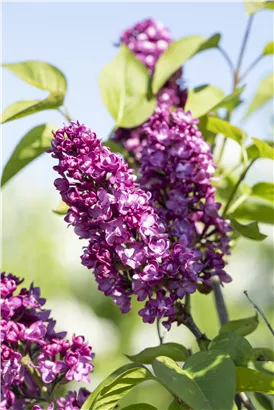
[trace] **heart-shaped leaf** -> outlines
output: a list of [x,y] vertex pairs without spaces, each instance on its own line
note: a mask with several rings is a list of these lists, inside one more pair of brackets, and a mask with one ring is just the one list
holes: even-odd
[[47,124],[42,124],[30,130],[19,142],[5,166],[2,176],[1,184],[2,186],[7,182],[22,169],[32,161],[36,158],[42,154],[51,147],[52,130],[58,128]]
[[268,75],[260,82],[255,95],[245,115],[245,119],[267,103],[269,101],[273,98],[273,73],[272,73]]
[[273,375],[268,374],[264,372],[243,367],[236,367],[237,387],[237,392],[259,392],[271,394],[274,394],[274,379]]
[[215,117],[208,117],[206,126],[208,130],[214,133],[219,134],[219,133],[224,135],[225,137],[233,140],[239,144],[242,145],[246,138],[246,136],[245,132],[238,127],[234,126],[228,122],[219,118]]
[[132,388],[141,383],[148,380],[153,380],[155,379],[149,370],[140,365],[130,364],[121,367],[104,380],[90,395],[80,410],[113,410],[119,402]]
[[162,87],[171,76],[189,59],[199,52],[210,48],[214,48],[218,46],[220,39],[220,34],[216,34],[208,39],[200,36],[192,36],[181,39],[170,44],[168,48],[160,57],[156,64],[154,75],[153,74],[152,89],[153,93],[156,94]]
[[148,99],[148,88],[150,79],[150,75],[147,69],[124,44],[118,54],[111,63],[104,67],[100,74],[99,81],[100,90],[102,99],[109,112],[115,120],[117,127],[131,128],[139,125],[146,121],[153,112],[156,106],[156,101],[155,97]]
[[254,316],[242,319],[230,321],[226,323],[221,327],[220,332],[220,333],[227,332],[235,332],[241,336],[245,336],[255,331],[259,323],[258,316],[257,314]]
[[220,89],[214,86],[208,85],[204,85],[188,90],[188,95],[184,111],[191,111],[193,117],[200,117],[208,113],[225,98],[224,92]]
[[251,195],[254,197],[257,197],[274,204],[274,184],[270,182],[261,182],[256,184],[252,187],[252,191]]
[[244,237],[249,239],[259,241],[263,241],[267,236],[263,234],[259,231],[258,223],[256,222],[251,222],[250,224],[246,225],[241,224],[237,221],[235,219],[231,219],[231,225],[234,230]]
[[131,361],[140,363],[145,364],[151,364],[154,359],[159,356],[165,356],[169,357],[175,361],[185,362],[189,356],[187,349],[182,345],[175,343],[167,343],[154,347],[152,347],[145,349],[138,354],[137,355],[127,356]]
[[162,384],[171,392],[193,409],[213,410],[228,409],[232,409],[236,385],[235,374],[235,366],[229,357],[216,351],[200,352],[190,357],[185,364],[184,369],[181,369],[172,359],[165,357],[159,357],[153,361],[153,367],[155,374]]
[[274,210],[273,206],[266,204],[249,200],[245,200],[231,215],[235,218],[240,219],[260,222],[268,224],[274,224]]
[[238,334],[233,332],[222,332],[216,337],[212,340],[209,346],[209,350],[215,350],[223,352],[223,354],[229,355],[231,359],[236,365],[241,366],[247,366],[248,361],[252,360],[253,356],[253,351],[252,347],[247,340]]

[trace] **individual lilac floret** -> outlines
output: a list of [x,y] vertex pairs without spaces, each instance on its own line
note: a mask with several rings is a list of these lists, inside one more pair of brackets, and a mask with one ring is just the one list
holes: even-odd
[[[121,40],[136,56],[142,63],[146,65],[152,75],[156,64],[159,58],[173,41],[169,30],[160,23],[150,19],[146,19],[136,24],[136,25],[122,33]],[[157,104],[161,107],[184,107],[186,102],[187,90],[182,89],[182,69],[179,70],[173,74],[159,91],[157,95]],[[130,129],[120,128],[114,133],[113,138],[115,141],[120,142],[139,164],[141,158],[143,149],[146,144],[146,136],[141,126]]]
[[218,211],[221,205],[215,202],[215,189],[211,183],[211,178],[216,168],[214,164],[209,144],[205,142],[197,125],[199,121],[192,118],[191,113],[178,109],[171,113],[169,109],[158,108],[155,113],[143,128],[147,138],[147,144],[143,151],[141,167],[139,171],[141,175],[140,183],[143,188],[152,194],[151,203],[157,211],[175,245],[161,267],[163,274],[169,275],[170,279],[166,287],[177,298],[182,298],[185,293],[191,293],[196,290],[198,280],[210,287],[210,278],[215,275],[219,276],[221,282],[228,282],[232,279],[224,271],[225,262],[223,256],[229,252],[229,233],[231,229],[228,221],[219,216]]
[[89,382],[89,374],[93,369],[91,348],[82,336],[73,336],[72,341],[65,338],[66,332],[55,332],[55,321],[50,318],[50,311],[44,309],[45,299],[41,298],[39,289],[32,286],[28,289],[24,288],[18,289],[22,281],[13,275],[2,272],[1,277],[1,409],[22,409],[27,408],[33,403],[40,400],[41,394],[41,386],[43,386],[43,395],[48,394],[50,396],[52,391],[60,381],[67,382],[72,380]]
[[[111,153],[109,149],[103,145],[96,135],[85,126],[73,121],[70,125],[58,130],[54,135],[52,142],[52,157],[58,159],[58,165],[53,168],[60,174],[61,178],[56,179],[55,186],[59,190],[63,200],[69,207],[65,220],[74,227],[75,233],[82,239],[89,240],[82,256],[82,264],[93,270],[99,288],[105,295],[112,296],[114,301],[124,313],[131,309],[130,298],[135,291],[132,285],[132,279],[136,272],[142,273],[145,266],[154,264],[168,255],[169,243],[167,236],[156,212],[150,205],[150,193],[144,191],[134,182],[136,178],[131,170],[120,155]],[[154,282],[162,280],[160,275]]]

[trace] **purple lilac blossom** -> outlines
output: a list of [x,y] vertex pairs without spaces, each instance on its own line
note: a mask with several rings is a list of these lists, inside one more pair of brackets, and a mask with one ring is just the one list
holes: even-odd
[[66,332],[55,332],[55,321],[50,318],[50,311],[43,308],[46,300],[40,297],[40,289],[31,285],[29,289],[17,287],[23,282],[13,275],[2,272],[1,277],[1,410],[9,409],[16,410],[28,408],[31,404],[37,402],[41,396],[41,383],[47,392],[51,392],[53,387],[60,381],[67,382],[72,380],[89,382],[89,374],[93,369],[91,348],[82,336],[73,336],[71,341],[65,338]]
[[[64,410],[62,409],[69,410],[76,410],[81,409],[81,408],[90,394],[90,392],[84,388],[81,388],[78,393],[74,391],[69,391],[64,398],[58,398],[56,401],[56,405],[53,401],[48,405],[47,410]],[[40,405],[36,405],[34,406],[33,406],[32,410],[45,410],[45,407],[41,407]]]
[[[126,30],[122,33],[121,40],[149,70],[152,76],[155,69],[155,66],[159,58],[167,49],[173,40],[170,31],[159,22],[152,19],[146,19],[136,24],[131,28]],[[157,95],[157,104],[161,107],[169,107],[173,106],[184,107],[187,95],[187,90],[183,90],[179,83],[182,76],[182,69],[180,69],[172,75],[160,90]],[[138,163],[140,161],[143,149],[146,144],[146,135],[143,131],[142,127],[140,126],[131,129],[119,128],[113,136],[113,139],[123,144],[126,149],[135,159]]]
[[[218,276],[221,282],[230,282],[231,278],[224,270],[225,265],[224,256],[229,254],[229,247],[231,227],[228,221],[219,216],[218,211],[221,205],[215,201],[215,189],[212,185],[211,180],[216,168],[214,164],[209,144],[205,142],[197,125],[199,120],[193,119],[190,112],[185,113],[180,108],[172,112],[168,109],[157,108],[156,112],[143,127],[147,140],[147,144],[143,151],[142,162],[139,172],[141,176],[140,183],[141,187],[151,193],[151,204],[156,210],[167,231],[172,244],[169,255],[161,264],[160,275],[169,277],[166,287],[164,296],[168,295],[173,300],[182,299],[186,293],[193,293],[197,288],[199,282],[210,288],[212,276]],[[159,297],[154,300],[148,301],[141,314],[146,321],[152,320],[155,304],[159,303]],[[136,279],[141,290],[146,283],[146,279],[139,274]],[[166,303],[161,295],[161,306]]]
[[223,257],[228,252],[230,225],[218,215],[219,204],[215,203],[215,190],[212,186],[210,180],[215,170],[209,145],[205,142],[197,126],[198,120],[192,119],[191,114],[178,110],[171,114],[169,110],[158,108],[156,113],[144,127],[148,143],[145,149],[140,170],[142,188],[135,181],[133,172],[119,154],[114,154],[84,125],[74,122],[53,134],[52,147],[51,151],[53,158],[58,159],[58,165],[53,168],[62,176],[55,180],[55,186],[59,190],[63,200],[69,207],[65,221],[74,227],[75,232],[80,238],[88,240],[82,256],[82,264],[93,271],[99,289],[107,296],[111,296],[124,314],[131,308],[131,297],[134,293],[140,302],[145,301],[145,307],[139,311],[144,322],[153,323],[156,318],[164,320],[164,325],[169,329],[172,322],[181,320],[176,314],[176,305],[183,299],[185,294],[195,292],[199,283],[211,287],[211,276],[219,276],[221,282],[227,282],[231,280],[224,270],[225,263]]
[[[58,165],[53,168],[62,176],[55,180],[55,185],[61,194],[63,201],[70,207],[64,220],[74,227],[75,233],[82,239],[89,240],[82,256],[82,264],[88,268],[92,269],[100,290],[107,296],[111,296],[116,304],[120,306],[121,312],[126,313],[131,307],[131,295],[137,291],[132,285],[133,277],[137,272],[141,274],[146,266],[152,265],[157,266],[157,260],[161,260],[168,255],[169,241],[162,225],[156,212],[150,205],[150,193],[143,191],[135,182],[136,177],[133,172],[124,161],[120,154],[113,154],[108,148],[103,146],[97,136],[86,127],[78,122],[72,122],[70,125],[58,130],[54,135],[52,142],[52,157],[58,159]],[[157,283],[163,278],[156,273],[153,282]]]

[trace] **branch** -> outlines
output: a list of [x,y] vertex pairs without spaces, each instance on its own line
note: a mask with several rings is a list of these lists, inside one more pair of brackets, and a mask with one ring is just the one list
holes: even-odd
[[224,299],[219,281],[217,278],[212,278],[214,296],[215,300],[215,303],[221,325],[222,325],[228,322],[228,314]]
[[244,407],[249,410],[256,410],[255,406],[253,404],[246,394],[243,392],[239,393],[237,395],[242,403],[243,403]]
[[244,291],[244,293],[249,301],[253,306],[259,313],[262,317],[272,334],[274,337],[274,331],[271,325],[263,312],[250,298],[247,292],[248,291]]
[[254,14],[249,17],[246,29],[243,40],[240,52],[236,66],[235,75],[235,83],[237,84],[239,80],[239,74],[241,66],[243,59],[244,54],[247,42],[251,29],[254,17]]
[[160,320],[161,319],[157,318],[157,331],[159,339],[160,345],[162,345],[164,340],[164,338],[161,334],[160,326],[161,322],[160,324]]

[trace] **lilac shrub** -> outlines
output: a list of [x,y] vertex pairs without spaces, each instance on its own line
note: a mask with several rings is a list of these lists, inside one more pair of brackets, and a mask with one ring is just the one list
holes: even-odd
[[[131,28],[123,32],[121,36],[121,43],[125,44],[148,69],[151,75],[153,75],[156,64],[159,58],[167,49],[172,42],[172,37],[170,31],[159,22],[150,19],[146,19],[138,23]],[[169,107],[173,106],[184,107],[186,101],[187,91],[181,89],[180,83],[182,75],[182,68],[175,73],[171,77],[160,90],[157,95],[157,105],[161,107]],[[123,144],[126,149],[132,154],[137,161],[140,161],[143,148],[146,144],[146,135],[143,131],[143,127],[139,126],[131,129],[120,128],[116,131],[113,138]]]
[[145,322],[153,323],[156,318],[165,318],[163,324],[169,329],[172,322],[181,320],[181,301],[186,293],[194,293],[198,283],[211,287],[210,277],[218,275],[222,282],[230,282],[230,277],[225,273],[223,256],[228,252],[229,238],[227,234],[230,230],[229,223],[218,216],[219,205],[214,200],[215,190],[211,184],[210,179],[215,170],[209,145],[205,142],[197,126],[197,120],[191,118],[191,114],[178,110],[171,114],[169,110],[157,108],[157,112],[143,128],[148,142],[142,160],[140,184],[135,181],[136,177],[120,155],[113,153],[85,126],[76,121],[54,133],[51,150],[53,158],[58,159],[58,165],[53,168],[62,176],[55,180],[55,185],[69,209],[65,218],[66,222],[73,226],[76,234],[82,239],[89,240],[82,256],[82,264],[93,271],[99,288],[106,296],[111,296],[124,314],[131,308],[131,295],[136,294],[139,302],[146,301],[145,307],[139,312]]
[[[44,308],[46,300],[40,296],[40,289],[31,285],[29,289],[23,288],[17,289],[22,282],[14,275],[1,272],[1,279],[1,401],[1,409],[23,409],[33,404],[35,408],[39,408],[39,403],[52,402],[50,408],[54,408],[53,394],[58,384],[75,380],[89,383],[89,373],[93,371],[92,359],[94,355],[91,348],[82,336],[73,335],[72,340],[66,339],[66,332],[55,332],[55,322],[50,316],[50,311]],[[80,408],[89,393],[84,389],[80,389],[78,397],[75,392],[70,392],[66,397],[57,400],[58,408],[72,409],[78,406]]]

